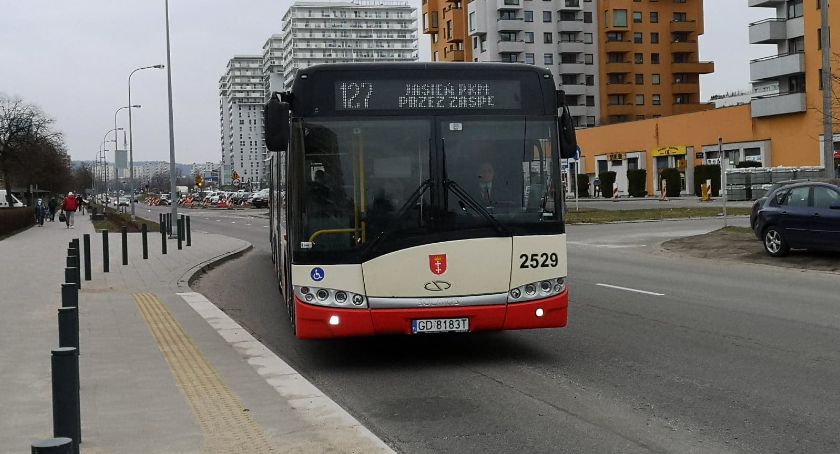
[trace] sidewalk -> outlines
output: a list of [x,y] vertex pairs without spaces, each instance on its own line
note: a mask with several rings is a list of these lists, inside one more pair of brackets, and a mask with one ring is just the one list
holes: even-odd
[[140,234],[129,234],[129,266],[121,265],[121,235],[110,234],[110,273],[102,273],[102,234],[95,234],[87,217],[77,216],[75,229],[68,229],[56,222],[33,228],[0,241],[0,443],[0,452],[26,452],[33,441],[52,437],[50,350],[58,346],[57,313],[68,241],[91,233],[92,281],[83,281],[80,293],[80,362],[83,453],[326,452],[391,452],[386,445],[197,292],[192,292],[186,284],[194,272],[213,262],[249,249],[249,243],[224,236],[193,232],[191,246],[179,251],[175,240],[168,240],[168,255],[161,255],[161,238],[158,232],[149,232],[149,260],[142,260]]

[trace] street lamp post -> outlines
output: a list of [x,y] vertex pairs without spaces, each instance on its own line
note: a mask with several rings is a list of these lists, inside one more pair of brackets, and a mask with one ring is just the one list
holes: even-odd
[[172,67],[171,63],[170,40],[169,13],[168,5],[170,1],[165,0],[166,32],[166,47],[167,61],[166,66],[167,74],[168,96],[169,130],[170,152],[170,195],[172,220],[177,219],[176,179],[175,170],[175,153],[174,130],[173,101],[172,103],[172,82],[171,71]]
[[129,168],[131,197],[130,198],[131,216],[133,220],[135,216],[135,208],[134,199],[135,185],[133,163],[133,146],[132,123],[132,114],[131,93],[131,77],[135,72],[146,69],[163,69],[165,65],[159,64],[157,65],[147,66],[134,69],[128,76],[128,104],[129,126]]
[[[107,206],[108,196],[107,161],[105,153],[107,151],[103,149],[104,172],[105,192],[105,196],[106,204]],[[107,140],[107,136],[112,132],[114,132],[115,137],[114,141],[115,145],[115,150],[116,152],[117,139],[118,131],[123,130],[123,128],[118,128],[116,127],[106,132],[103,138],[103,145]]]
[[[114,115],[114,128],[117,129],[117,116],[119,112],[124,109],[128,109],[135,108],[140,108],[140,105],[133,105],[135,106],[129,105],[117,108]],[[118,177],[118,172],[116,158],[116,152],[118,149],[118,135],[116,132],[114,137],[115,151],[115,177],[119,178]],[[129,198],[130,201],[133,200],[133,191]]]

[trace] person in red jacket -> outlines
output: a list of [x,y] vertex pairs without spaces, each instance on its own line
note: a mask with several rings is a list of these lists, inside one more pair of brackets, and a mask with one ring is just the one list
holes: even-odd
[[78,203],[76,198],[73,193],[74,192],[69,192],[64,199],[61,207],[65,214],[65,222],[68,229],[74,226],[74,215],[78,207]]

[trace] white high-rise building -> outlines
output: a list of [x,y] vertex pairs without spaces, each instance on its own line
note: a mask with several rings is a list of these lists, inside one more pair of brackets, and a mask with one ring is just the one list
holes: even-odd
[[281,63],[285,88],[290,87],[297,70],[317,64],[330,63],[356,62],[416,61],[418,57],[416,8],[412,7],[409,2],[388,0],[355,0],[348,2],[295,2],[283,17],[283,58]]
[[219,80],[220,104],[220,139],[222,147],[222,154],[221,158],[223,173],[231,172],[222,176],[223,184],[230,183],[230,178],[234,171],[240,176],[241,183],[251,183],[258,184],[266,181],[265,169],[266,150],[264,145],[262,111],[266,95],[263,74],[263,55],[239,55],[233,57],[228,63],[225,74]]
[[551,71],[559,89],[564,90],[576,126],[595,126],[599,114],[598,18],[596,1],[566,0],[531,1],[515,0],[473,0],[468,3],[468,33],[471,39],[473,60],[481,62],[519,62],[545,67]]
[[279,34],[273,34],[268,38],[263,46],[263,54],[262,67],[266,102],[273,91],[282,91],[284,87],[283,80],[283,68],[282,64],[284,51],[283,46],[283,35]]

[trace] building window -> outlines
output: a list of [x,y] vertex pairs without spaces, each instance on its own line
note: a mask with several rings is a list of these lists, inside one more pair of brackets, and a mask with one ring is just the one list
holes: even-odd
[[635,104],[639,106],[645,105],[644,104],[644,95],[642,94],[638,94],[637,96],[636,94]]
[[547,65],[553,65],[553,54],[549,53],[545,53],[544,56],[544,64]]
[[787,5],[787,18],[790,19],[800,17],[802,17],[804,13],[804,9],[803,0],[790,0]]
[[636,23],[642,23],[642,12],[638,11],[634,11],[632,14],[633,22]]
[[592,44],[593,42],[593,34],[591,33],[584,33],[583,36],[583,40],[584,44]]
[[595,106],[595,97],[591,95],[587,95],[585,99],[586,105],[590,107]]
[[551,11],[543,11],[543,22],[546,23],[550,23],[552,20],[552,15]]
[[584,12],[583,17],[584,21],[582,22],[587,23],[592,23],[592,18],[593,20],[592,13],[590,12]]
[[636,44],[642,44],[643,42],[643,33],[641,32],[634,32],[633,37],[633,42]]
[[593,65],[594,63],[594,55],[592,54],[587,54],[589,53],[585,54],[584,55],[584,63],[587,65]]
[[524,13],[524,21],[527,22],[533,22],[533,11],[529,10],[525,10]]
[[642,74],[635,74],[635,84],[638,85],[643,85],[644,83],[644,75]]
[[643,54],[641,53],[635,53],[634,56],[634,63],[637,64],[643,64]]
[[653,86],[654,85],[660,85],[661,82],[661,78],[660,74],[652,74],[651,77]]
[[585,82],[586,86],[594,86],[594,75],[585,75]]
[[617,10],[613,10],[613,27],[627,27],[627,10],[619,9],[615,9]]
[[652,23],[658,23],[659,21],[659,19],[658,12],[654,11],[652,12],[650,12],[650,18],[649,22]]
[[534,32],[524,32],[524,42],[527,43],[533,43],[534,41]]
[[527,64],[531,64],[531,65],[535,64],[535,58],[533,53],[526,53],[525,56],[525,63]]
[[650,35],[650,41],[652,44],[656,44],[659,43],[659,33],[657,32],[652,32]]
[[475,26],[474,22],[475,16],[475,12],[470,12],[469,15],[469,27],[470,31],[471,31],[475,30]]
[[544,35],[544,43],[547,44],[551,44],[553,41],[553,37],[552,33],[548,32],[545,32]]
[[651,63],[654,64],[659,64],[660,62],[660,58],[659,53],[651,53]]
[[658,94],[653,94],[652,97],[652,105],[658,106],[661,105],[661,96]]

